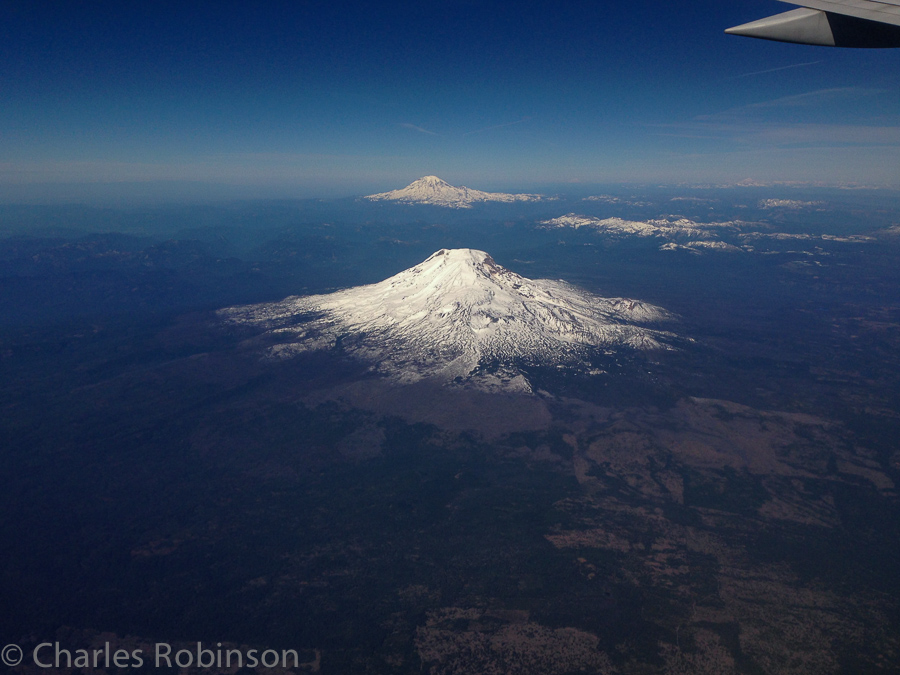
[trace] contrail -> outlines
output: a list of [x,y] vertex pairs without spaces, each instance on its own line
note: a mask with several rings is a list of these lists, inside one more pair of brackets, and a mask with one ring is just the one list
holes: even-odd
[[742,74],[728,79],[736,79],[758,75],[776,72],[784,70],[815,65],[823,62],[821,61],[808,62],[784,66],[771,69]]

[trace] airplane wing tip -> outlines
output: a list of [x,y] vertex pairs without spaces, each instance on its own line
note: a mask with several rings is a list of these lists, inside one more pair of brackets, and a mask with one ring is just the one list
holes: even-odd
[[900,47],[900,0],[795,0],[780,0],[789,4],[802,4],[796,9],[724,30],[726,34],[808,45],[869,48]]

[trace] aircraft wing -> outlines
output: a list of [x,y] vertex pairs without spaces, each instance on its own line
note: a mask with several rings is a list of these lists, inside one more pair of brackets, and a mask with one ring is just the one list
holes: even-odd
[[780,0],[803,7],[733,28],[726,29],[726,33],[792,43],[845,47],[900,47],[900,0],[802,0],[798,1]]

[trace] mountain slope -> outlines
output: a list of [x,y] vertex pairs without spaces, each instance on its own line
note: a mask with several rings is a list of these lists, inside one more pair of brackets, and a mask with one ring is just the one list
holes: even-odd
[[436,205],[451,208],[471,208],[472,203],[485,202],[494,202],[539,201],[546,198],[540,195],[525,194],[489,193],[464,187],[455,187],[435,176],[425,176],[415,181],[406,187],[398,190],[370,195],[364,198],[374,201],[395,201],[403,203],[412,203]]
[[[272,357],[288,357],[299,352],[340,347],[347,353],[372,362],[377,370],[407,383],[427,377],[470,380],[482,388],[530,389],[517,366],[523,364],[581,364],[592,349],[621,346],[640,350],[661,349],[673,335],[637,325],[668,320],[673,316],[661,308],[634,300],[600,298],[561,281],[529,280],[500,266],[485,252],[469,249],[440,250],[421,263],[377,284],[353,288],[326,295],[288,298],[282,302],[224,309],[219,315],[232,322],[261,325],[281,343],[269,349]],[[486,364],[499,369],[490,377],[477,370]]]

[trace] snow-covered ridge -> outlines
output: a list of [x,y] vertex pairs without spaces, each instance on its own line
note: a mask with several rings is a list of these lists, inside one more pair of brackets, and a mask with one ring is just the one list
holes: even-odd
[[785,199],[764,199],[759,201],[758,207],[765,210],[770,209],[776,209],[797,210],[811,208],[818,208],[826,206],[824,201],[805,201]]
[[395,201],[403,203],[410,203],[427,204],[453,208],[471,208],[473,203],[484,202],[532,202],[548,199],[542,195],[532,194],[518,194],[492,193],[461,187],[455,187],[435,176],[425,176],[415,181],[406,187],[398,190],[370,195],[364,198],[374,201]]
[[659,247],[659,251],[676,251],[681,250],[696,254],[700,254],[703,250],[712,250],[728,252],[742,252],[741,248],[722,241],[710,241],[702,240],[700,241],[690,241],[685,244],[681,244],[673,242],[669,242]]
[[584,227],[595,229],[602,232],[645,237],[687,237],[710,238],[716,230],[727,229],[736,229],[740,224],[735,222],[707,223],[698,223],[683,217],[660,218],[643,221],[631,221],[616,217],[602,219],[570,213],[563,216],[541,222],[543,226],[560,228],[571,227],[578,229]]
[[[441,250],[421,263],[379,283],[316,296],[292,297],[280,302],[222,309],[219,316],[231,322],[259,325],[280,343],[269,349],[269,356],[285,358],[309,350],[331,349],[339,344],[343,352],[371,362],[376,370],[406,383],[432,376],[448,382],[460,378],[482,387],[531,391],[518,366],[525,363],[583,365],[585,357],[598,348],[625,347],[638,350],[667,349],[676,336],[641,324],[668,321],[674,317],[662,308],[632,299],[599,297],[561,281],[530,280],[500,266],[486,252],[469,249]],[[477,371],[483,365],[500,367],[492,376]]]
[[681,216],[673,215],[642,221],[630,221],[618,217],[600,218],[570,213],[553,219],[541,221],[540,225],[546,228],[587,228],[614,238],[638,237],[659,239],[666,242],[658,248],[662,251],[686,251],[696,254],[707,252],[737,253],[754,251],[759,241],[790,241],[794,240],[849,243],[867,243],[875,241],[874,237],[866,235],[853,235],[839,236],[826,234],[788,233],[774,231],[764,232],[757,228],[773,226],[764,222],[750,222],[737,220],[721,222],[696,222]]

